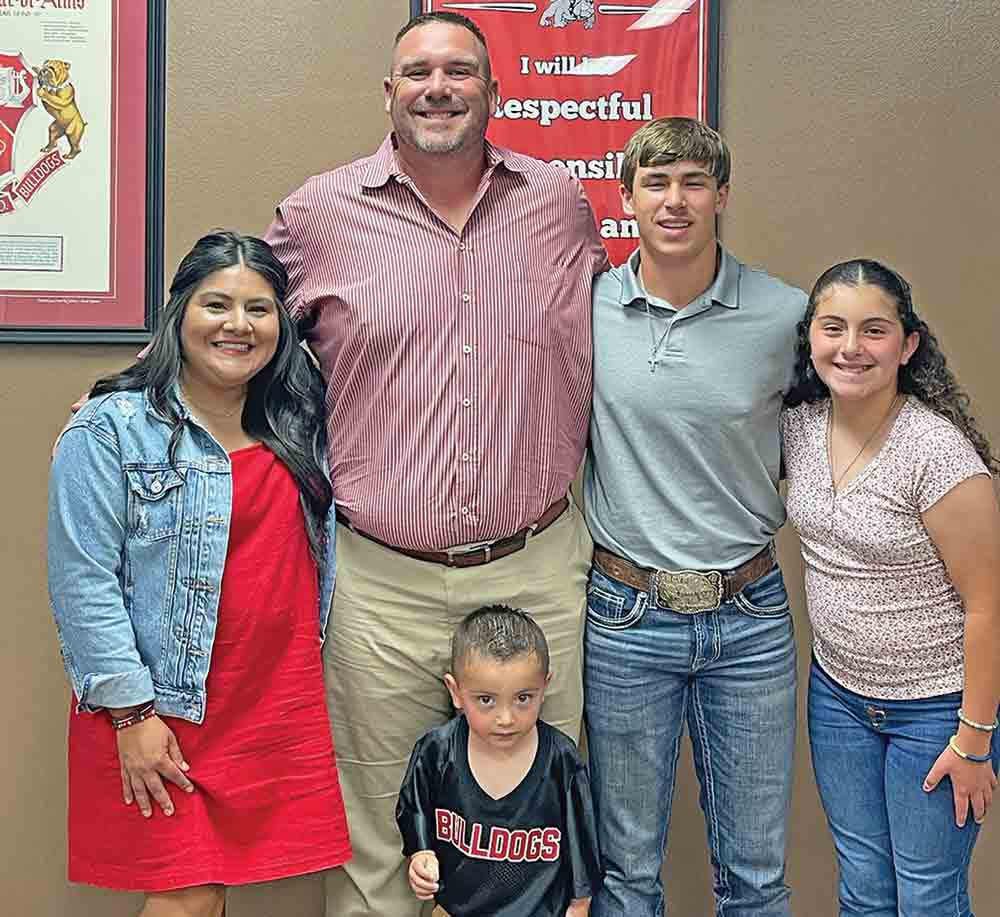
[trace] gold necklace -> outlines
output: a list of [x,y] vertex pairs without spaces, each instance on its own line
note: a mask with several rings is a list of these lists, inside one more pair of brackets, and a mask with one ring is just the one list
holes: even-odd
[[882,428],[900,400],[901,396],[898,392],[891,402],[888,409],[857,452],[839,476],[835,478],[832,442],[833,412],[833,404],[831,400],[827,421],[826,439],[827,453],[834,496],[837,495],[840,485],[846,476]]

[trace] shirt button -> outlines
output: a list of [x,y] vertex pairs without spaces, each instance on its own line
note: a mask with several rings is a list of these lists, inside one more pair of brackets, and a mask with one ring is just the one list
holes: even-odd
[[471,399],[465,397],[462,401],[462,405],[466,407],[472,406],[471,405]]
[[468,302],[472,299],[469,293],[463,293],[462,296],[462,301],[464,302]]
[[463,452],[461,457],[463,462],[465,462],[469,461],[470,457],[468,452]]
[[463,353],[467,354],[471,354],[472,352],[472,348],[470,345],[466,344],[467,345],[463,345],[462,349]]
[[462,515],[466,516],[469,515],[470,511],[468,507],[462,507],[461,510]]
[[466,243],[460,241],[459,246],[459,250],[462,251],[466,251],[467,247]]

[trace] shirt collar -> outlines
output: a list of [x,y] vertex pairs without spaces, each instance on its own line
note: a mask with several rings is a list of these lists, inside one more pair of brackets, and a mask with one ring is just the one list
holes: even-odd
[[[720,254],[719,270],[712,284],[702,296],[729,309],[739,309],[739,277],[740,265],[736,260],[722,245],[717,243]],[[646,302],[656,305],[663,302],[647,294],[639,276],[640,250],[636,249],[621,267],[621,276],[622,286],[619,303],[624,307],[643,308]]]
[[[394,133],[390,131],[376,152],[369,160],[361,179],[361,186],[367,188],[383,187],[391,178],[398,179],[406,174],[399,166],[395,153],[396,142]],[[522,172],[524,167],[516,161],[516,155],[507,149],[495,146],[488,141],[484,141],[486,160],[486,171],[490,172],[498,165],[502,163],[506,169],[515,172]]]

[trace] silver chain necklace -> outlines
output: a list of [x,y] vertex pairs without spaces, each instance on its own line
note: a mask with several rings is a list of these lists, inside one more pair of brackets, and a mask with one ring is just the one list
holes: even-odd
[[648,296],[642,276],[642,268],[640,263],[638,274],[640,283],[644,294],[644,305],[650,339],[650,352],[649,361],[650,373],[654,375],[658,355],[666,340],[672,326],[672,320],[668,320],[667,328],[657,337],[652,315],[649,307]]

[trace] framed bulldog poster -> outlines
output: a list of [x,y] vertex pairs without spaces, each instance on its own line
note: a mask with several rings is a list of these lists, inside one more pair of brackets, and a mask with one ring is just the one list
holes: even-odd
[[693,116],[715,126],[718,119],[718,0],[654,0],[608,3],[591,0],[543,0],[536,2],[464,2],[460,0],[411,0],[411,14],[445,10],[470,17],[485,34],[501,95],[487,135],[494,143],[566,166],[585,186],[612,262],[621,263],[639,242],[635,221],[624,217],[618,188],[622,150],[630,135],[644,122],[664,116]]
[[149,340],[162,287],[162,206],[165,19],[166,0],[0,0],[0,341],[89,342]]

